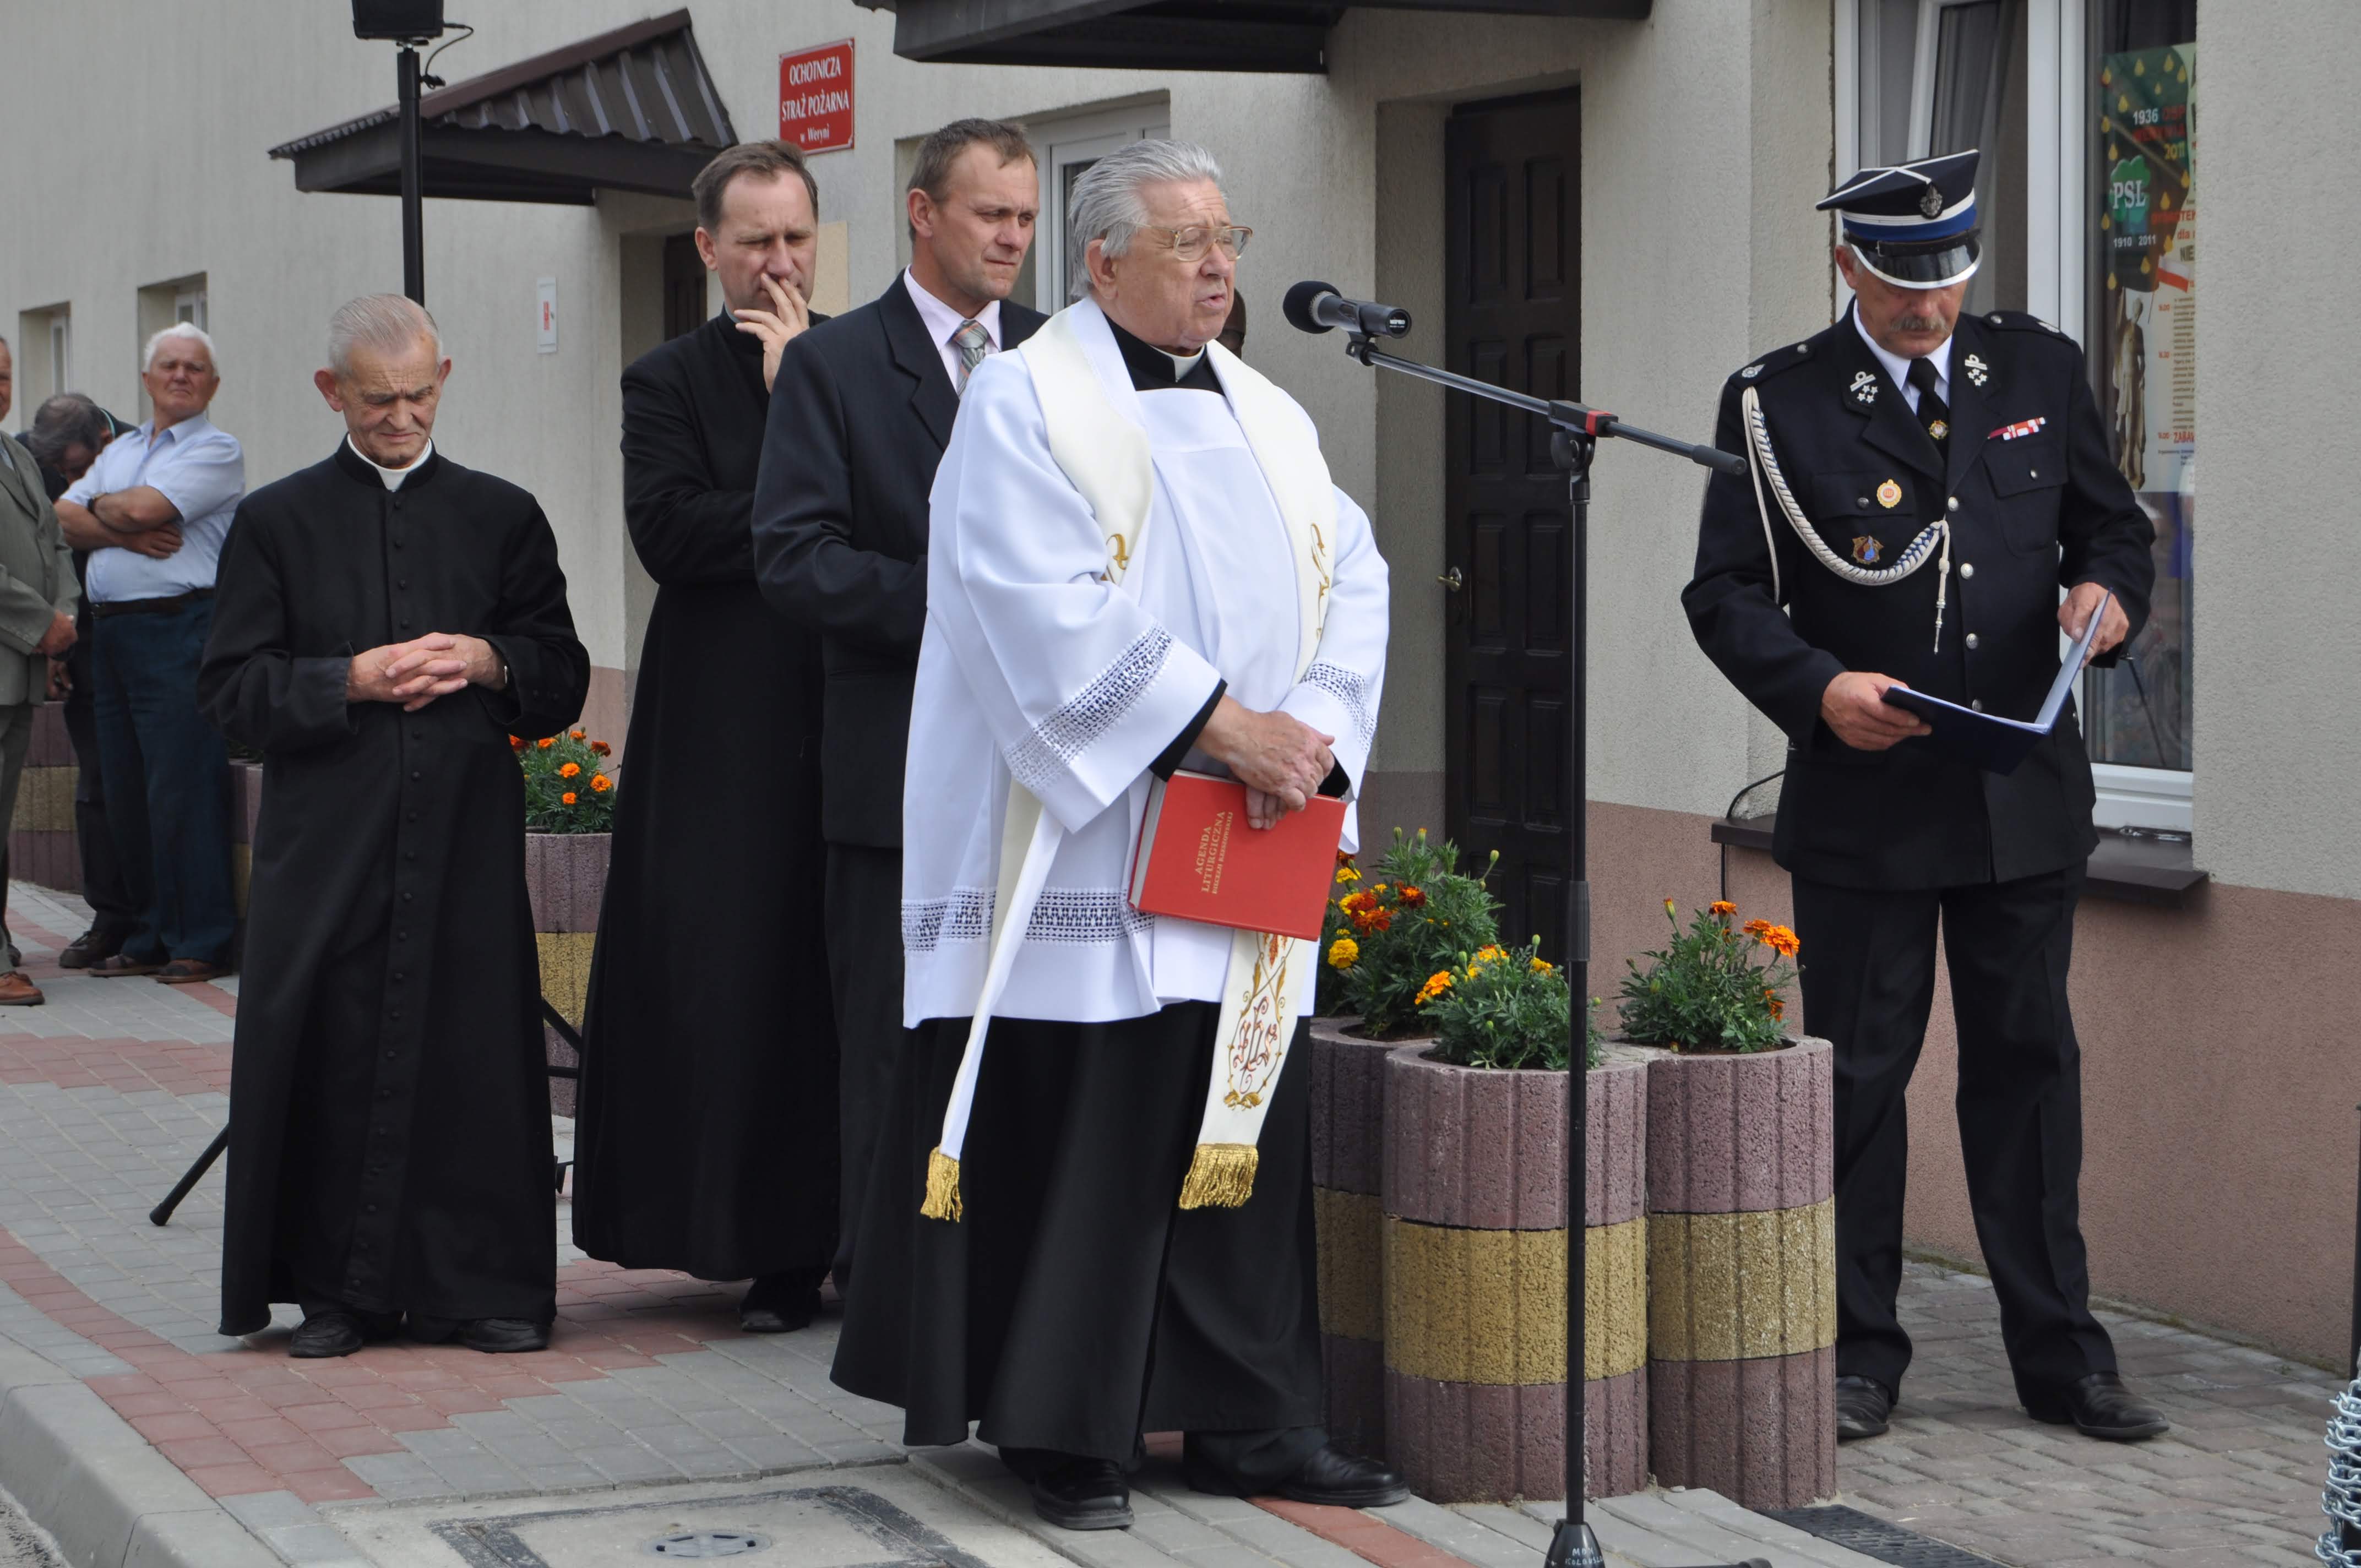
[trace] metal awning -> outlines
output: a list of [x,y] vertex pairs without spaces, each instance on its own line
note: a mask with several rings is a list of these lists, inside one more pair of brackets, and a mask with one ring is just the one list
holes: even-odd
[[[686,197],[695,173],[738,137],[694,41],[689,11],[683,9],[605,33],[424,94],[420,101],[423,190],[427,197],[587,204],[601,188]],[[390,106],[270,148],[270,157],[292,160],[299,191],[400,195],[398,111]]]
[[[1317,73],[1326,70],[1326,34],[1348,8],[1335,0],[859,0],[896,13],[895,54],[915,61]],[[1650,16],[1653,0],[1354,0],[1390,9],[1641,20]]]

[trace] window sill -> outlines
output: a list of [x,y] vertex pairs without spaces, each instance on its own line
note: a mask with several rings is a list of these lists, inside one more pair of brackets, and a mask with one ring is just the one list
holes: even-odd
[[[2094,896],[2167,908],[2185,907],[2194,891],[2208,880],[2210,873],[2193,865],[2193,843],[2101,830],[2101,844],[2088,861],[2086,892]],[[1772,849],[1773,817],[1768,816],[1737,820],[1715,819],[1709,826],[1714,843],[1768,852]]]

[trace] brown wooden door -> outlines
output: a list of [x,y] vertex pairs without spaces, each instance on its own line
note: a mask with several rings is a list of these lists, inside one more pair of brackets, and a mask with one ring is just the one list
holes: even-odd
[[[1538,934],[1548,955],[1564,957],[1571,788],[1565,775],[1570,666],[1566,486],[1550,454],[1550,428],[1542,420],[1455,394],[1447,400],[1446,571],[1458,570],[1461,587],[1449,592],[1446,623],[1446,823],[1470,870],[1499,852],[1490,886],[1504,905],[1503,938],[1521,942]],[[1448,367],[1482,380],[1547,398],[1579,397],[1579,110],[1576,93],[1570,93],[1460,106],[1446,124]]]

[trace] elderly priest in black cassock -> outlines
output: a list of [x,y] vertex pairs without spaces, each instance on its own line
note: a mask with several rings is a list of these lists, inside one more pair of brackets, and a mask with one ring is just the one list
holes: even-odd
[[1406,1497],[1398,1476],[1331,1447],[1323,1430],[1302,1020],[1312,1009],[1311,944],[1139,913],[1126,899],[1126,874],[1153,774],[1180,764],[1235,775],[1258,828],[1324,789],[1356,793],[1368,758],[1388,641],[1388,574],[1361,510],[1332,485],[1310,420],[1287,394],[1216,345],[1247,231],[1232,224],[1211,156],[1187,144],[1148,140],[1108,154],[1078,181],[1071,210],[1091,294],[974,371],[932,492],[927,620],[917,670],[904,806],[905,1022],[913,1028],[867,1196],[835,1379],[851,1390],[903,1406],[911,1443],[959,1443],[973,1420],[1057,1525],[1104,1530],[1131,1523],[1126,1473],[1147,1431],[1183,1431],[1185,1477],[1200,1490],[1369,1507]]
[[785,344],[818,317],[806,309],[817,252],[816,189],[796,148],[767,140],[722,152],[696,179],[698,251],[720,281],[724,310],[634,361],[622,377],[625,521],[639,559],[659,586],[645,636],[622,767],[610,865],[590,982],[576,1153],[575,1242],[588,1255],[630,1267],[671,1267],[708,1280],[752,1279],[739,1311],[748,1332],[786,1332],[810,1322],[838,1241],[837,1045],[823,948],[824,850],[819,833],[820,666],[815,630],[774,611],[756,587],[750,522],[772,388]]
[[333,1357],[397,1331],[493,1353],[543,1348],[555,1313],[555,1212],[536,953],[524,874],[523,786],[509,738],[550,735],[576,719],[587,692],[589,659],[575,634],[552,530],[531,494],[436,454],[430,433],[449,362],[425,311],[398,295],[354,300],[333,317],[320,389],[347,426],[335,455],[246,497],[221,560],[214,628],[198,680],[199,702],[226,734],[265,756],[234,1055],[221,1332],[247,1335],[268,1325],[273,1301],[302,1307],[291,1354]]

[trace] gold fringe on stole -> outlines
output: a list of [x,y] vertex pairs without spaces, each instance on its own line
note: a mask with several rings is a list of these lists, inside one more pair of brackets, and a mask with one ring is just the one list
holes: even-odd
[[1185,1179],[1178,1206],[1183,1210],[1215,1206],[1232,1208],[1242,1207],[1251,1195],[1258,1163],[1257,1146],[1246,1144],[1199,1144],[1195,1149],[1191,1166]]
[[959,1185],[959,1162],[938,1146],[929,1152],[924,1199],[920,1212],[923,1217],[952,1223],[961,1222],[963,1212]]

